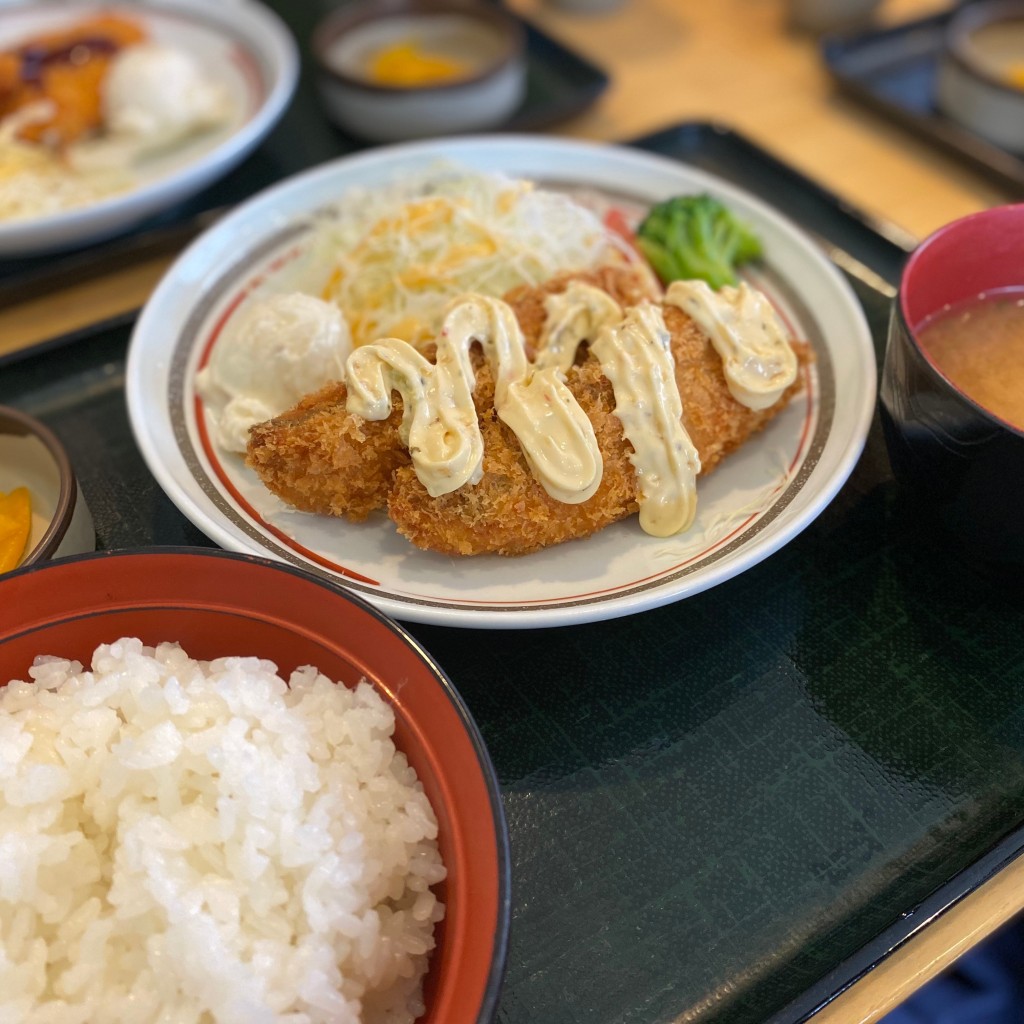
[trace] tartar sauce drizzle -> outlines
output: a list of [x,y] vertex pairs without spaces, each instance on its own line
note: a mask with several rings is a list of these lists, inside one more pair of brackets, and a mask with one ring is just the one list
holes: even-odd
[[577,281],[571,281],[563,292],[549,294],[544,303],[547,316],[535,363],[538,368],[553,366],[565,373],[573,366],[578,347],[584,339],[595,337],[602,326],[621,323],[623,315],[620,305],[607,293],[593,286]]
[[629,309],[620,325],[603,327],[590,347],[613,387],[616,401],[615,413],[635,451],[630,457],[638,476],[641,527],[652,536],[669,537],[690,527],[696,514],[696,477],[700,470],[700,458],[682,423],[682,404],[677,385],[670,337],[659,308],[647,301]]
[[[513,310],[501,300],[471,294],[453,302],[445,317],[433,365],[406,342],[388,338],[356,349],[347,361],[348,410],[367,419],[380,420],[390,415],[392,389],[401,393],[405,407],[400,437],[409,448],[415,472],[433,497],[479,481],[482,474],[483,445],[472,395],[476,383],[469,352],[474,341],[480,343],[495,376],[495,412],[515,433],[533,473],[552,498],[567,503],[585,502],[598,488],[604,467],[591,422],[563,381],[584,339],[614,388],[615,412],[634,451],[630,458],[638,477],[641,528],[653,536],[668,537],[687,529],[695,518],[700,457],[685,428],[669,334],[659,307],[647,301],[625,311],[603,291],[575,281],[563,292],[546,299],[547,321],[533,364],[527,359],[524,339]],[[796,377],[797,362],[780,319],[766,298],[745,284],[716,293],[705,282],[673,282],[664,298],[694,318],[721,356],[732,396],[752,410],[772,405]]]
[[368,420],[385,420],[392,411],[391,391],[399,391],[403,400],[403,416],[399,431],[402,442],[408,447],[416,473],[432,498],[481,479],[483,446],[472,397],[472,368],[457,353],[439,346],[437,364],[432,364],[404,340],[389,338],[355,349],[346,362],[347,410]]
[[677,306],[693,319],[709,338],[722,360],[727,384],[734,399],[752,410],[761,410],[773,405],[796,379],[798,364],[795,354],[788,342],[786,329],[767,297],[743,281],[737,288],[726,286],[715,292],[704,280],[674,281],[667,290],[664,301]]
[[552,497],[569,504],[584,501],[596,491],[604,468],[592,425],[555,368],[535,370],[526,357],[525,343],[513,310],[501,300],[471,294],[454,302],[447,312],[437,344],[436,361],[433,365],[406,342],[390,338],[357,348],[347,361],[348,410],[367,419],[380,420],[390,415],[392,389],[403,395],[404,413],[399,436],[409,448],[414,470],[431,496],[439,496],[481,479],[483,444],[472,394],[476,382],[469,353],[472,342],[479,342],[495,377],[495,410],[515,433],[534,474]]

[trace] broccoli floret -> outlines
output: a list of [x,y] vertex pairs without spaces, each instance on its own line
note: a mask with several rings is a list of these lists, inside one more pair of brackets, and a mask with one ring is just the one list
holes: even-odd
[[748,225],[742,222],[718,200],[708,194],[673,197],[653,206],[637,230],[638,245],[664,284],[677,280],[703,279],[714,289],[737,282],[735,271],[737,266],[762,254],[761,244]]

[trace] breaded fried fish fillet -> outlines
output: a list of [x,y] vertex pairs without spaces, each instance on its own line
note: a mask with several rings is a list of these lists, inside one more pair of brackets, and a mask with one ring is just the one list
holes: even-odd
[[396,397],[395,406],[387,420],[371,422],[346,411],[347,389],[344,382],[334,382],[303,398],[295,407],[273,419],[251,427],[246,459],[271,491],[299,510],[363,521],[371,512],[385,507],[391,483],[398,468],[411,463],[408,451],[400,442],[398,430],[402,415],[402,401]]
[[[638,511],[638,482],[630,457],[632,448],[616,415],[613,388],[595,358],[585,357],[566,373],[566,384],[592,424],[603,459],[603,474],[596,493],[577,505],[552,499],[535,477],[512,430],[498,418],[494,408],[494,377],[486,363],[477,365],[474,399],[483,441],[483,478],[438,497],[429,496],[398,437],[402,401],[396,396],[393,412],[386,421],[365,421],[345,411],[345,384],[334,384],[304,399],[297,408],[251,430],[247,459],[269,489],[300,509],[362,520],[372,509],[385,507],[400,533],[417,546],[452,555],[491,553],[518,555],[591,534]],[[755,411],[738,402],[729,391],[720,357],[703,331],[678,307],[667,305],[662,312],[670,336],[685,427],[699,455],[703,476],[780,412],[801,387],[800,377],[770,408]],[[506,297],[516,314],[530,350],[539,337],[545,321],[544,297],[567,286],[564,278],[541,288],[518,288]],[[646,298],[641,282],[621,270],[584,278],[607,291],[625,306]],[[811,358],[808,346],[793,344],[801,365]]]
[[[632,451],[616,416],[614,391],[595,359],[589,359],[567,373],[567,385],[592,422],[604,461],[603,477],[595,495],[575,506],[553,499],[536,480],[513,433],[493,412],[493,379],[485,368],[479,375],[476,395],[484,444],[483,476],[479,483],[432,499],[409,464],[397,470],[388,501],[388,513],[401,533],[415,545],[453,555],[468,555],[489,552],[515,556],[588,535],[639,511],[637,477],[629,457]],[[773,407],[755,412],[737,402],[728,391],[719,358],[701,330],[681,311],[667,306],[664,319],[670,331],[684,413],[684,424],[700,456],[702,477],[779,413],[801,387],[799,378]],[[793,345],[802,364],[810,357],[807,345]]]
[[[385,509],[395,471],[410,464],[409,454],[397,435],[403,409],[401,396],[395,395],[393,413],[384,421],[369,421],[346,412],[347,388],[343,382],[334,382],[305,397],[296,407],[251,429],[246,461],[255,469],[268,489],[299,510],[363,521],[373,510]],[[539,288],[519,287],[506,296],[523,331],[530,357],[545,324],[544,297],[550,293],[562,291],[570,281],[582,281],[604,290],[622,305],[631,305],[651,296],[648,278],[625,267],[608,266],[589,273],[556,277]],[[477,408],[486,410],[485,393],[493,405],[493,381],[487,367],[478,362]]]

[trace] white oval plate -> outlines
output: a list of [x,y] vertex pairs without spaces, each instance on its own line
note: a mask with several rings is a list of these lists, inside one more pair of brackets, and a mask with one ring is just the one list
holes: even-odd
[[[786,544],[818,515],[846,480],[862,450],[874,406],[877,374],[870,334],[858,303],[843,278],[806,236],[762,202],[704,173],[664,158],[620,147],[526,136],[491,136],[400,145],[342,159],[285,181],[243,205],[191,245],[166,275],[137,322],[129,353],[126,386],[132,429],[151,471],[180,510],[209,537],[226,548],[275,557],[343,583],[398,619],[454,626],[520,628],[580,623],[631,614],[696,594],[746,570]],[[237,456],[225,456],[209,443],[205,410],[195,391],[195,377],[226,321],[257,293],[293,287],[287,254],[302,249],[306,216],[338,200],[349,187],[370,185],[418,170],[441,156],[480,170],[497,170],[555,185],[588,187],[649,203],[676,194],[710,190],[755,226],[765,243],[766,261],[750,279],[769,293],[798,336],[811,340],[818,359],[805,375],[805,392],[767,427],[698,484],[698,518],[688,534],[666,540],[644,535],[635,516],[587,538],[514,559],[490,556],[456,559],[413,548],[383,515],[360,524],[298,512],[273,497]]]
[[271,130],[292,97],[298,74],[298,50],[289,29],[268,8],[249,0],[228,4],[204,3],[200,0],[147,0],[145,4],[99,3],[94,0],[17,0],[0,5],[0,49],[5,49],[37,33],[64,27],[100,11],[124,14],[143,23],[155,40],[189,51],[227,91],[233,102],[234,116],[223,125],[150,158],[136,170],[137,184],[129,190],[81,207],[37,217],[0,222],[0,256],[17,257],[70,248],[107,238],[198,192],[241,162]]

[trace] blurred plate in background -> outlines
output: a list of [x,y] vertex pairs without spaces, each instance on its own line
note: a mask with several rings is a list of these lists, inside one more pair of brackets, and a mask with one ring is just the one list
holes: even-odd
[[42,32],[69,28],[85,18],[102,12],[121,14],[142,22],[154,41],[188,52],[208,76],[224,89],[231,102],[232,114],[222,125],[145,158],[134,171],[134,187],[83,206],[35,217],[0,222],[0,255],[10,257],[56,251],[109,237],[199,191],[239,163],[271,130],[290,100],[298,78],[298,58],[295,40],[280,19],[263,5],[247,1],[223,5],[191,3],[181,0],[151,0],[143,5],[104,5],[84,0],[56,1],[0,5],[0,50],[8,49]]

